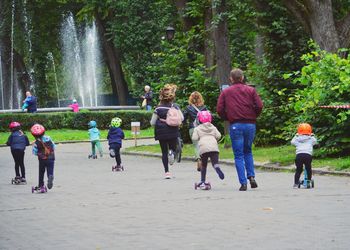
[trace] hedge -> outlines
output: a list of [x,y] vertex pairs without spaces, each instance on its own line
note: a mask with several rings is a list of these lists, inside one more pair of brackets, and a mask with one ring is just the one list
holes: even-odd
[[113,117],[118,117],[122,119],[122,129],[130,129],[132,121],[139,121],[141,124],[141,130],[150,127],[151,112],[141,111],[121,110],[119,111],[111,111],[89,112],[81,112],[77,113],[69,112],[43,113],[37,113],[33,114],[23,113],[0,114],[0,132],[8,131],[8,125],[13,121],[20,122],[24,130],[29,130],[33,124],[38,123],[44,125],[46,129],[63,129],[61,128],[78,129],[83,130],[88,128],[87,123],[92,120],[96,121],[99,129],[108,129],[110,122]]

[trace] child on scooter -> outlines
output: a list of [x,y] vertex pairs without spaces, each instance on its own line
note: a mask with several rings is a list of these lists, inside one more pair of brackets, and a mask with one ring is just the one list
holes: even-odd
[[115,169],[117,171],[123,170],[123,168],[121,164],[120,150],[122,146],[122,141],[125,137],[123,130],[120,128],[122,121],[120,118],[116,117],[111,120],[111,124],[107,137],[109,146],[110,154],[111,157],[116,159],[117,166],[116,164]]
[[311,181],[312,175],[312,170],[311,163],[312,161],[313,147],[317,142],[317,140],[312,132],[312,128],[310,124],[306,123],[302,123],[298,125],[297,134],[292,138],[291,144],[296,147],[296,158],[295,160],[296,170],[294,178],[294,188],[298,188],[300,184],[300,176],[304,168],[304,166],[307,174],[307,181]]
[[96,146],[100,154],[100,157],[104,156],[103,155],[102,148],[100,142],[100,131],[98,130],[96,121],[93,120],[88,123],[89,128],[88,132],[91,143],[92,155],[91,153],[88,157],[90,160],[90,158],[97,159],[96,150],[95,148]]

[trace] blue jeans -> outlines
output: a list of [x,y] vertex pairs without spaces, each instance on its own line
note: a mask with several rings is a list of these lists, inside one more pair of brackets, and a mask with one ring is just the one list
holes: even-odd
[[256,124],[240,123],[231,123],[230,126],[230,136],[232,143],[232,148],[234,155],[235,164],[240,184],[247,184],[247,177],[255,177],[254,167],[254,163],[252,151],[252,145],[255,137],[256,129]]
[[152,110],[152,106],[150,105],[146,105],[146,111],[151,111]]
[[45,169],[47,172],[47,177],[55,175],[54,174],[54,160],[39,160],[39,182],[38,187],[42,187],[44,184],[44,179]]

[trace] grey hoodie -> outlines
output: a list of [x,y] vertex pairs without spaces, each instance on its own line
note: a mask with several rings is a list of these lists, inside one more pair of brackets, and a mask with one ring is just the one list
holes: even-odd
[[202,155],[203,153],[212,152],[219,152],[219,150],[217,140],[221,139],[221,135],[220,133],[214,125],[210,123],[203,123],[205,124],[201,124],[195,128],[192,136],[192,140],[197,141],[198,141],[199,150],[199,154]]
[[296,134],[293,138],[291,142],[292,145],[296,146],[296,154],[304,153],[312,155],[313,153],[313,144],[314,146],[317,142],[317,139],[313,136],[315,135],[300,135]]

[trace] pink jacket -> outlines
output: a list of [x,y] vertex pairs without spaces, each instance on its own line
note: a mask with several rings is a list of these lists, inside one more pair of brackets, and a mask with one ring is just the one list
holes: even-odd
[[68,106],[73,109],[73,112],[79,112],[79,104],[78,103],[74,103]]

